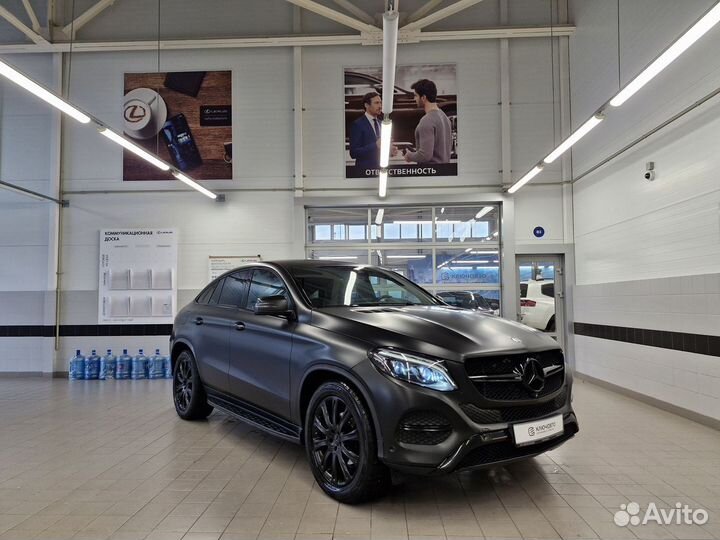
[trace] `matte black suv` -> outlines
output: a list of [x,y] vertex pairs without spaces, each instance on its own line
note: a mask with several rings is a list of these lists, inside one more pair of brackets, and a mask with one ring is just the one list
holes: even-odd
[[476,468],[532,457],[565,442],[579,430],[571,404],[571,375],[555,340],[519,323],[449,306],[398,274],[380,268],[335,262],[298,260],[243,266],[216,279],[177,315],[171,338],[174,403],[180,418],[205,419],[215,407],[285,439],[304,444],[315,479],[327,494],[342,502],[353,503],[378,496],[390,485],[390,469],[429,475]]

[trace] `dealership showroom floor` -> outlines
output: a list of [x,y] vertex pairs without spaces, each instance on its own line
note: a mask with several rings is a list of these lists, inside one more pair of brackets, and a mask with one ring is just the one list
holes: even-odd
[[0,0],[0,540],[720,540],[720,0]]
[[[720,529],[712,517],[720,508],[720,432],[589,383],[576,384],[574,406],[581,420],[581,434],[558,449],[519,464],[437,478],[397,477],[390,495],[376,502],[355,506],[340,505],[321,492],[313,481],[302,448],[261,433],[221,413],[214,412],[206,422],[188,423],[178,419],[168,398],[169,382],[138,381],[100,386],[91,381],[0,380],[0,532],[0,539],[227,539],[403,539],[432,540],[449,538],[632,539],[719,539]],[[612,519],[621,504],[633,501],[645,507],[653,502],[660,508],[671,509],[677,502],[707,509],[711,517],[707,525],[645,525],[620,529]]]

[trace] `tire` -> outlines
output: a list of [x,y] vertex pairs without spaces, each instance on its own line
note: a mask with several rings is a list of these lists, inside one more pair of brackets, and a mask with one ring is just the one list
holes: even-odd
[[549,321],[546,327],[545,331],[548,332],[555,332],[556,330],[556,325],[555,318],[556,317],[552,316]]
[[207,418],[213,410],[212,406],[207,403],[207,397],[199,375],[196,362],[191,352],[186,350],[178,356],[173,373],[173,400],[177,414],[184,420],[197,420]]
[[304,437],[307,456],[315,479],[326,494],[339,502],[353,504],[370,500],[385,494],[391,485],[390,470],[377,458],[377,446],[371,418],[357,393],[345,383],[332,381],[322,384],[312,396],[305,417]]

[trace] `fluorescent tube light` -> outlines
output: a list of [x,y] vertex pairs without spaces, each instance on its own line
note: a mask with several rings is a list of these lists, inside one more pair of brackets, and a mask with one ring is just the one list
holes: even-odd
[[478,220],[489,213],[495,208],[491,206],[486,206],[476,213],[474,220]]
[[139,146],[118,134],[108,128],[101,128],[100,133],[109,139],[138,156],[164,171],[170,170],[170,166]]
[[392,122],[387,119],[382,121],[381,128],[380,162],[379,163],[381,168],[386,168],[389,163],[391,144]]
[[424,259],[428,256],[424,255],[389,255],[388,254],[387,259]]
[[212,199],[217,199],[217,195],[202,186],[190,178],[179,171],[176,171],[172,173],[174,177],[200,192],[208,197]]
[[384,217],[384,209],[380,208],[377,212],[375,219],[375,224],[377,225],[381,225]]
[[11,81],[73,118],[82,123],[91,123],[91,118],[60,97],[35,82],[5,62],[0,61],[0,73]]
[[538,174],[542,171],[543,167],[542,164],[538,164],[507,190],[511,194],[516,192]]
[[359,257],[355,256],[321,256],[317,258],[320,260],[355,260]]
[[600,114],[596,114],[588,120],[582,125],[564,141],[543,160],[547,164],[551,163],[554,161],[601,122],[604,118],[604,116]]
[[399,13],[396,11],[391,11],[383,14],[383,88],[382,97],[383,105],[382,109],[384,114],[389,115],[393,109],[394,87],[396,64]]
[[357,272],[353,271],[350,275],[346,288],[344,296],[344,305],[351,305],[352,295],[355,285],[357,277]]
[[482,255],[496,255],[500,253],[497,251],[477,251],[473,250],[475,251],[471,251],[471,254]]
[[379,197],[382,198],[386,197],[387,187],[388,174],[387,170],[381,170],[379,174]]
[[611,105],[616,107],[620,106],[671,63],[702,36],[720,21],[720,2],[711,9],[657,58],[627,85],[610,101]]

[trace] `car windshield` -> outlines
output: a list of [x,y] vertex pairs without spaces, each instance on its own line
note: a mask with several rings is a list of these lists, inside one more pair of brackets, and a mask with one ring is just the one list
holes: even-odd
[[337,266],[307,267],[297,266],[288,269],[299,288],[303,291],[314,307],[320,308],[350,306],[409,305],[439,305],[438,301],[420,288],[397,274],[380,269],[368,267]]

